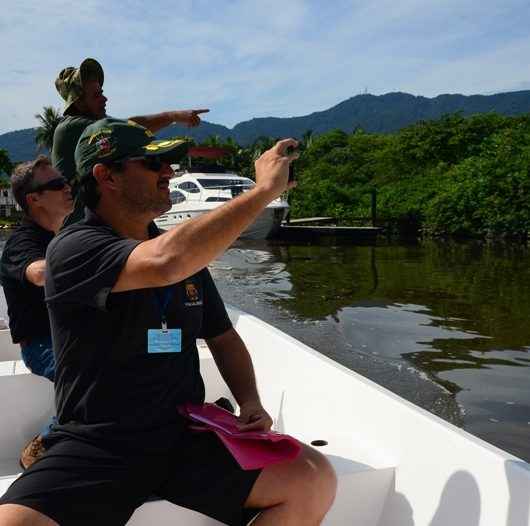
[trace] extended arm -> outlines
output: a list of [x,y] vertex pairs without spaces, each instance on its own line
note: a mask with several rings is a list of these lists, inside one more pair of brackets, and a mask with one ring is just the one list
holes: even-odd
[[241,430],[269,430],[272,424],[272,420],[262,406],[257,390],[254,372],[250,356],[244,343],[233,327],[221,335],[206,341],[211,351],[218,368],[222,376],[239,404],[241,411],[240,416]]
[[113,289],[114,292],[143,288],[159,287],[179,282],[205,267],[235,241],[242,231],[253,223],[266,206],[288,188],[288,169],[290,161],[296,158],[296,154],[286,155],[286,148],[298,144],[292,138],[277,143],[274,147],[263,154],[256,162],[256,186],[251,190],[215,209],[201,216],[178,225],[167,232],[153,239],[140,243],[131,253]]
[[154,133],[172,124],[177,123],[185,124],[189,127],[194,127],[199,125],[201,121],[199,114],[209,112],[209,109],[197,109],[195,110],[181,110],[164,112],[150,115],[129,117],[129,119],[138,124],[148,129]]
[[43,287],[45,283],[45,277],[46,263],[44,259],[43,259],[32,262],[26,269],[25,272],[25,276],[28,281],[37,286]]

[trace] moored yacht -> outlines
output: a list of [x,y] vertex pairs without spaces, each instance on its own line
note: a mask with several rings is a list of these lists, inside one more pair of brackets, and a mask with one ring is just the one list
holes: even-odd
[[[155,221],[158,226],[166,229],[212,210],[242,193],[251,189],[256,184],[251,179],[232,173],[223,173],[221,167],[217,167],[215,172],[210,173],[203,168],[191,168],[187,171],[183,172],[176,171],[175,176],[170,182],[170,194],[172,209],[158,217]],[[243,232],[240,238],[251,239],[264,239],[273,235],[287,215],[289,207],[286,200],[279,198],[269,204],[256,221]]]

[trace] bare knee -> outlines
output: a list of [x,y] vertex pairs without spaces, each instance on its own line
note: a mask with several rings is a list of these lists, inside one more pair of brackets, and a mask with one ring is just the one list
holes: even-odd
[[[305,481],[304,487],[305,491],[305,498],[309,497],[315,504],[317,508],[326,512],[331,506],[335,498],[337,487],[337,477],[334,469],[326,457],[311,447],[306,446],[302,453],[302,461],[307,465],[306,473],[304,477]],[[304,499],[306,504],[307,500]]]
[[56,522],[39,512],[28,507],[15,504],[5,504],[0,506],[0,524],[3,526],[59,526]]
[[[284,524],[291,524],[286,517],[297,518],[304,516],[308,520],[307,524],[318,524],[332,505],[336,494],[337,482],[336,474],[326,457],[310,447],[304,445],[301,453],[295,460],[270,466],[261,473],[247,501],[245,506],[266,509],[276,509],[277,518],[281,516]],[[285,515],[277,515],[281,512]]]
[[286,502],[295,507],[302,509],[305,516],[323,517],[333,503],[337,487],[337,478],[334,470],[326,457],[314,449],[308,446],[304,446],[303,450],[291,467],[292,471],[291,484],[287,487]]

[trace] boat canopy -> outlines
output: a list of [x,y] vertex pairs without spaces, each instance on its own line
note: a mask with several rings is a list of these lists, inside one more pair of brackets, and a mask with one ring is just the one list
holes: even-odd
[[225,148],[220,147],[202,146],[195,146],[188,149],[188,156],[191,158],[219,159],[228,155],[230,155],[231,151]]

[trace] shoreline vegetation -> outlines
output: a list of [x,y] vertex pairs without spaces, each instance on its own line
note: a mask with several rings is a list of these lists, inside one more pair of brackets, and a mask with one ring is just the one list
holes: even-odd
[[[377,221],[391,233],[430,237],[441,236],[471,238],[526,240],[530,229],[530,114],[516,117],[508,117],[493,113],[465,117],[456,112],[431,121],[422,121],[391,134],[368,133],[358,128],[351,133],[337,130],[315,136],[308,130],[301,139],[302,154],[296,165],[298,186],[290,194],[291,218],[310,217],[334,217],[340,225],[356,225],[362,217],[367,223],[371,216],[371,193],[377,191]],[[232,140],[222,141],[214,137],[204,144],[226,147],[232,154],[222,165],[253,178],[252,161],[276,140],[271,138],[261,138],[249,148],[239,148]]]
[[[309,130],[300,138],[302,155],[296,163],[297,188],[290,192],[291,219],[306,217],[334,217],[339,225],[349,226],[370,221],[372,192],[377,191],[377,222],[391,234],[431,237],[440,236],[468,238],[526,240],[530,229],[530,114],[514,117],[503,116],[495,113],[485,113],[467,117],[455,112],[436,120],[421,121],[393,133],[368,133],[358,128],[349,133],[339,130],[332,131],[316,136]],[[241,147],[231,138],[224,140],[217,136],[212,136],[200,144],[225,148],[229,154],[219,162],[226,168],[254,180],[254,160],[278,139],[262,136],[249,147]],[[12,166],[4,149],[0,151],[0,169],[9,174]],[[12,218],[2,218],[0,225],[13,223]]]

